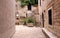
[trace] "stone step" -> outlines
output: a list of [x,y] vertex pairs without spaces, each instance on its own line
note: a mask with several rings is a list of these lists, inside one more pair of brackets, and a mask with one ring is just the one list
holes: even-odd
[[46,35],[46,38],[59,38],[56,36],[52,33],[47,30],[48,29],[42,28],[43,33]]

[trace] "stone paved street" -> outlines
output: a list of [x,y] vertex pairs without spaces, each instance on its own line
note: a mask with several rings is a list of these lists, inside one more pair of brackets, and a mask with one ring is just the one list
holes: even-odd
[[21,25],[20,26],[16,26],[16,31],[12,38],[46,38],[42,31],[43,30],[39,27],[29,27]]

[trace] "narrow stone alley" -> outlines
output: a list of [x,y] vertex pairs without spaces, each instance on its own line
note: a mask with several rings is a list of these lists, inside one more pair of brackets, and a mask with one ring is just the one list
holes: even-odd
[[46,38],[42,31],[43,30],[39,27],[29,27],[21,25],[17,26],[19,25],[16,26],[16,31],[12,38]]
[[0,0],[0,38],[60,38],[60,0],[56,1],[58,0]]

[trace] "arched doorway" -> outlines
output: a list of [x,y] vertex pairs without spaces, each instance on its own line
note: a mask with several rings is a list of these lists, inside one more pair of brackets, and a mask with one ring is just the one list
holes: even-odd
[[44,28],[44,14],[42,12],[42,24]]

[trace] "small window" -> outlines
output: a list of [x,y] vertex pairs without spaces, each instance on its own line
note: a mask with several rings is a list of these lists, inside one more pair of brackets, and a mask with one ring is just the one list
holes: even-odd
[[29,10],[31,10],[31,4],[29,2],[28,9]]
[[49,24],[52,25],[52,9],[49,9],[48,12]]

